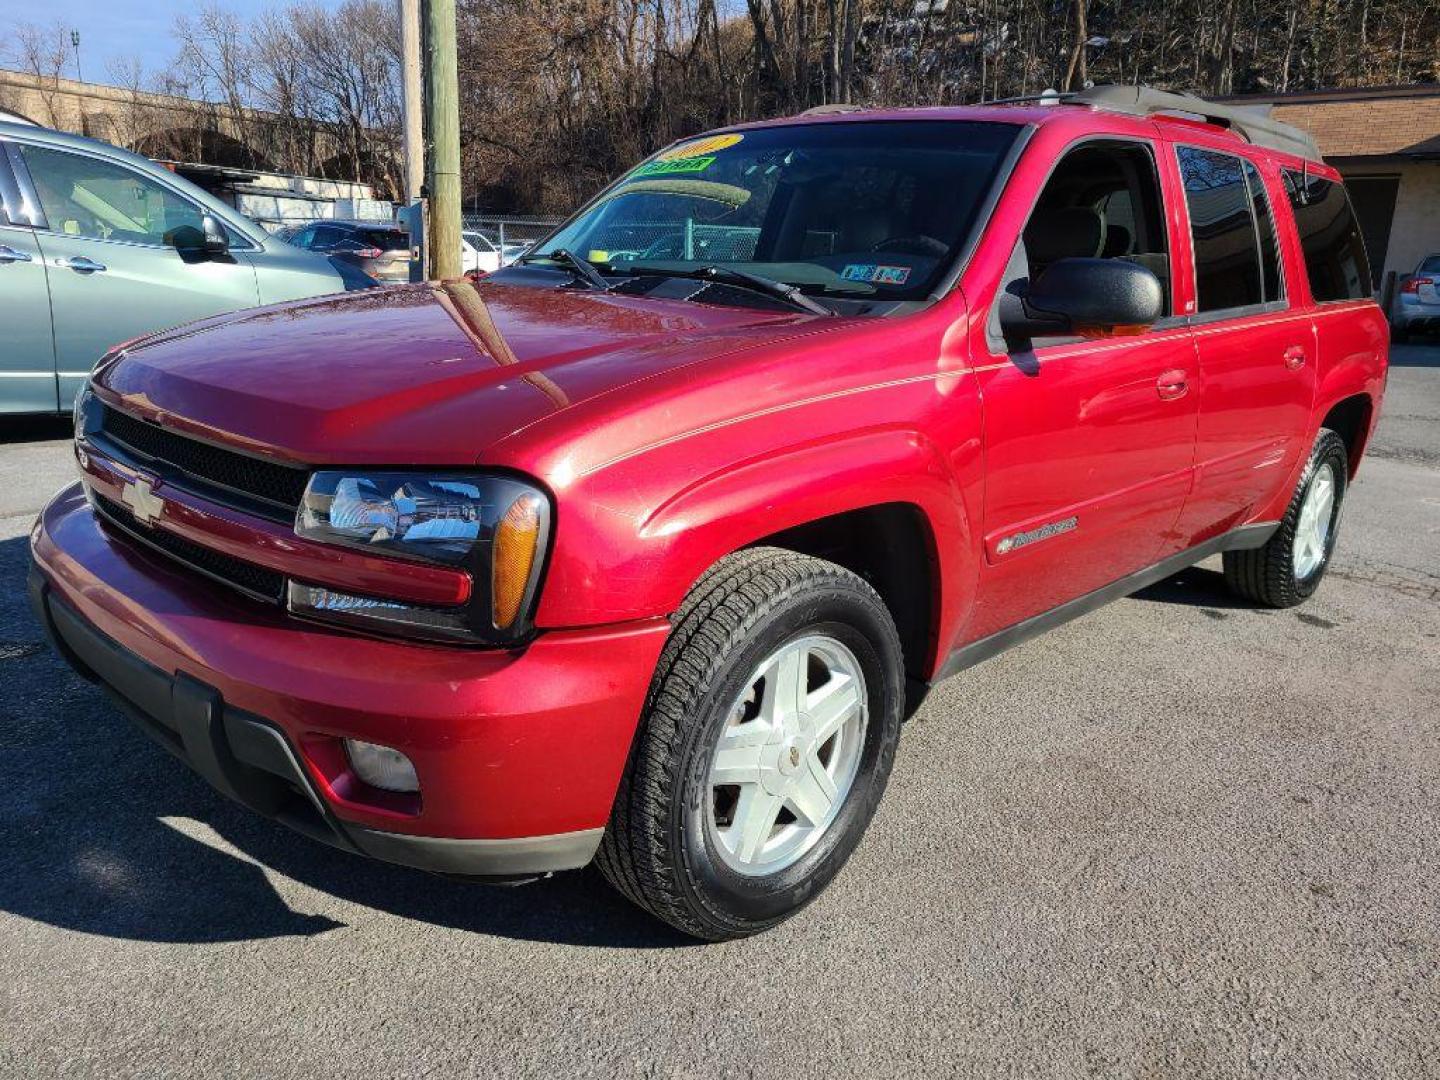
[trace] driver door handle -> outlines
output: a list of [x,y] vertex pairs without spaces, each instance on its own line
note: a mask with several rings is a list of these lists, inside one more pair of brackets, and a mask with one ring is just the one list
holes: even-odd
[[1292,371],[1296,371],[1303,367],[1307,360],[1307,356],[1304,347],[1296,345],[1285,350],[1284,359],[1287,368]]
[[33,262],[33,258],[29,253],[17,250],[4,244],[0,244],[0,264],[7,264],[21,262],[26,263]]
[[107,268],[104,264],[99,263],[84,256],[76,256],[57,260],[57,266],[74,270],[81,273],[104,272]]
[[1188,391],[1188,373],[1182,369],[1172,369],[1164,372],[1157,378],[1156,387],[1159,397],[1163,400],[1173,400],[1183,397]]

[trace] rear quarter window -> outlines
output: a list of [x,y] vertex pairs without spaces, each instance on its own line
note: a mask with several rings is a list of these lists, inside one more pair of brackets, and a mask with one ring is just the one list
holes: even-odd
[[1343,185],[1328,179],[1303,173],[1299,170],[1286,169],[1283,173],[1286,191],[1295,218],[1313,299],[1321,303],[1371,297],[1373,289],[1370,270],[1359,226]]
[[[1195,266],[1198,313],[1203,314],[1254,307],[1279,298],[1280,285],[1268,205],[1262,189],[1254,186],[1259,180],[1248,162],[1238,156],[1182,145],[1177,150],[1191,226]],[[1257,211],[1264,219],[1257,224]]]

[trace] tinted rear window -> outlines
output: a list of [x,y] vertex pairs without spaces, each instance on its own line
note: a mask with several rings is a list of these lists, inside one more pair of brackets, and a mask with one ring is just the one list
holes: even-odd
[[360,235],[365,242],[384,251],[395,251],[409,248],[408,235],[404,232],[396,230],[387,230],[371,229],[361,231]]
[[1313,298],[1318,302],[1365,298],[1372,295],[1371,275],[1360,230],[1343,185],[1321,177],[1304,175],[1301,171],[1286,169],[1284,175],[1287,193],[1294,212]]
[[1440,256],[1434,256],[1424,259],[1418,271],[1424,273],[1429,273],[1440,272]]
[[1198,312],[1203,313],[1264,304],[1266,296],[1261,271],[1261,255],[1253,213],[1251,193],[1244,176],[1241,157],[1189,147],[1177,147],[1193,238]]

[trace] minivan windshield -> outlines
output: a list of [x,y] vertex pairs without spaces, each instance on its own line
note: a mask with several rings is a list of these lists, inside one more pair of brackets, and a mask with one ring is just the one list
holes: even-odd
[[861,298],[910,299],[926,296],[952,264],[1020,128],[1012,124],[984,122],[871,120],[767,127],[698,138],[671,147],[630,172],[534,250],[542,255],[557,250],[572,252],[608,274],[684,274],[717,265],[797,286],[809,295]]

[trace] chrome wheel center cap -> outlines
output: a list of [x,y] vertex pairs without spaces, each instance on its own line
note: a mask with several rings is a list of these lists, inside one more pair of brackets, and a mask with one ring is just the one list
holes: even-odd
[[786,740],[780,747],[777,763],[777,768],[782,775],[789,776],[795,773],[801,765],[805,756],[805,739],[797,736]]

